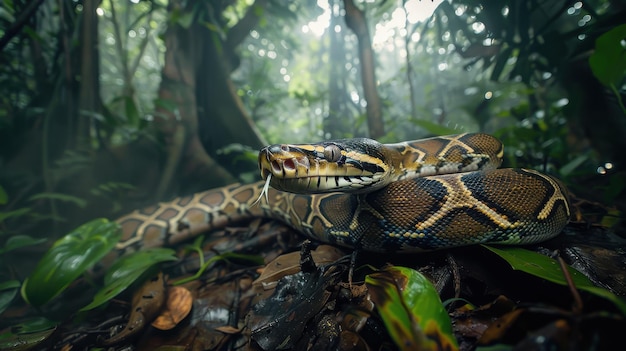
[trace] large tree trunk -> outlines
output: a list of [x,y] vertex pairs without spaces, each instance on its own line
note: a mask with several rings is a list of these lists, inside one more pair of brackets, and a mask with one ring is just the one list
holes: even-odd
[[[215,155],[215,150],[234,143],[242,144],[255,148],[259,148],[267,144],[244,107],[242,102],[236,92],[236,88],[229,75],[239,65],[239,60],[235,53],[237,48],[257,25],[259,20],[259,14],[267,12],[268,0],[256,0],[254,4],[250,6],[242,19],[232,28],[228,31],[225,39],[221,39],[217,32],[204,30],[204,35],[201,43],[203,50],[201,62],[197,72],[198,82],[197,96],[199,97],[199,105],[202,130],[202,141],[211,154]],[[210,11],[221,12],[222,8],[214,8]]]
[[[223,185],[235,181],[233,176],[211,158],[202,147],[198,135],[198,103],[196,97],[197,70],[202,69],[202,50],[196,50],[202,47],[203,40],[202,35],[207,33],[195,24],[186,29],[173,22],[165,34],[166,54],[158,96],[161,103],[157,105],[155,113],[157,117],[156,124],[163,137],[165,145],[166,161],[156,193],[157,198],[161,198],[170,190],[177,192],[182,189],[170,189],[177,184],[197,184],[192,179],[202,178],[205,184]],[[179,0],[173,0],[170,4],[170,11],[182,9],[183,4]],[[201,190],[193,187],[181,191],[186,192]]]
[[329,34],[329,55],[331,64],[329,68],[328,91],[328,115],[324,120],[323,126],[324,130],[324,135],[332,139],[344,138],[355,134],[354,119],[351,115],[347,104],[350,100],[348,95],[346,83],[346,72],[345,65],[339,63],[346,61],[345,34],[343,31],[334,31],[335,26],[340,25],[340,12],[334,4],[340,0],[334,0],[330,4],[332,10]]
[[80,113],[76,116],[76,120],[74,132],[76,146],[86,146],[90,137],[90,127],[93,114],[102,112],[102,105],[100,97],[100,77],[99,62],[98,39],[98,18],[96,10],[100,1],[94,0],[83,0],[83,19],[81,29],[81,60],[79,106],[79,111],[88,112],[88,114]]
[[367,105],[366,111],[369,131],[371,138],[378,138],[384,135],[384,124],[382,118],[382,107],[376,87],[375,66],[373,48],[372,50],[371,41],[364,13],[356,7],[352,0],[344,0],[344,4],[346,13],[345,20],[347,25],[356,35],[358,40],[359,56],[361,67],[362,84]]
[[[267,0],[260,0],[251,6],[248,12],[228,34],[227,38],[222,38],[214,31],[208,30],[203,24],[193,23],[189,28],[184,28],[175,23],[166,32],[166,44],[167,50],[159,94],[160,100],[172,102],[175,108],[161,106],[157,108],[158,121],[157,125],[164,138],[166,151],[166,163],[156,195],[162,195],[170,191],[175,183],[186,187],[173,190],[178,193],[202,190],[209,186],[220,186],[237,180],[224,166],[237,173],[242,172],[232,164],[220,165],[215,159],[218,150],[228,145],[237,143],[254,148],[259,148],[266,144],[244,107],[230,78],[230,73],[236,64],[235,49],[245,38],[249,32],[258,22],[258,7],[267,5]],[[190,11],[196,5],[178,0],[171,0],[170,11],[187,6],[183,11]],[[224,10],[214,3],[207,3],[206,13],[220,13]],[[203,10],[194,9],[196,15]]]

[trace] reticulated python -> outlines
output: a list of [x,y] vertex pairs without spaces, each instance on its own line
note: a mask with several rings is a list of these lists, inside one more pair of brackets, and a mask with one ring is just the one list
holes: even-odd
[[300,145],[274,145],[262,149],[259,156],[261,174],[272,186],[289,192],[264,187],[265,181],[242,186],[237,184],[204,192],[133,212],[119,219],[125,234],[118,246],[119,251],[175,244],[207,231],[252,217],[266,217],[278,219],[315,240],[363,250],[381,252],[415,252],[482,243],[526,244],[542,241],[557,235],[568,222],[570,207],[566,191],[554,178],[532,170],[518,169],[495,169],[501,164],[502,146],[497,139],[485,134],[463,134],[392,144],[381,144],[369,139],[352,139]]

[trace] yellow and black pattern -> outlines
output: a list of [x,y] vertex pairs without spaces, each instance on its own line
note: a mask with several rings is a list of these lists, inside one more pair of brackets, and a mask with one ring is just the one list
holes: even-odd
[[262,178],[266,179],[271,174],[270,185],[279,190],[306,194],[332,192],[370,192],[383,187],[394,181],[434,175],[494,169],[501,164],[503,153],[502,144],[495,138],[487,134],[475,133],[458,134],[393,144],[382,144],[372,139],[360,138],[329,141],[313,144],[279,144],[266,147],[261,150],[259,156],[259,165]]
[[[252,217],[266,217],[278,219],[315,240],[363,250],[379,252],[413,252],[484,243],[526,244],[542,241],[557,235],[569,221],[570,207],[566,189],[554,178],[532,170],[516,169],[495,169],[501,164],[502,146],[494,137],[483,134],[462,134],[394,144],[382,144],[366,139],[352,139],[307,145],[274,145],[261,150],[260,159],[262,176],[279,180],[279,189],[292,190],[289,186],[296,186],[295,193],[272,189],[267,190],[267,201],[262,198],[265,182],[243,185],[237,184],[200,193],[134,212],[117,220],[123,225],[124,236],[118,247],[119,252],[178,243],[204,232]],[[325,186],[348,184],[349,193],[309,193],[319,184]],[[358,183],[371,179],[387,186],[365,185],[353,188],[350,177],[356,177]],[[300,183],[289,183],[291,179],[303,174],[309,179]]]
[[334,227],[329,229],[324,240],[345,246],[362,248],[369,251],[390,252],[431,250],[482,243],[527,244],[539,242],[555,236],[560,232],[569,219],[569,203],[564,191],[554,179],[534,171],[519,169],[498,169],[484,172],[474,172],[413,179],[394,182],[382,190],[358,196],[359,204],[354,206],[353,218],[335,223]]

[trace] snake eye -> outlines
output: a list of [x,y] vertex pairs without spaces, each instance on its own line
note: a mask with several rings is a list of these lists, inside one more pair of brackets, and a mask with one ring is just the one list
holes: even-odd
[[338,146],[334,144],[331,144],[324,147],[324,159],[329,162],[336,162],[340,160],[341,156],[341,150]]

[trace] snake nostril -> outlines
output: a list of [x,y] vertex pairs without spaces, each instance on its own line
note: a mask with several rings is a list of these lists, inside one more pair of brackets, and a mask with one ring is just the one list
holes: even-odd
[[297,160],[297,162],[303,166],[308,169],[310,167],[310,163],[308,158],[306,157],[299,157]]
[[285,170],[294,170],[296,167],[295,163],[293,159],[288,159],[283,162],[283,166]]
[[280,173],[282,173],[282,168],[278,161],[274,160],[275,161],[271,161],[272,172],[275,174]]

